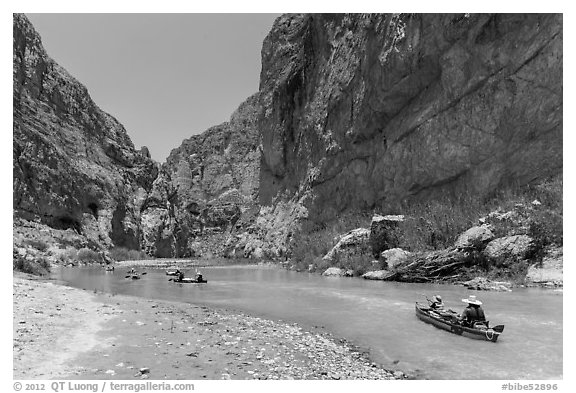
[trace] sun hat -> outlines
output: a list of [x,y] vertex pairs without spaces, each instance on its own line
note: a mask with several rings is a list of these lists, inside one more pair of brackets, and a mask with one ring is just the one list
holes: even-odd
[[481,301],[477,300],[475,295],[470,295],[468,299],[462,299],[462,302],[477,305],[481,305],[482,303]]
[[433,298],[435,301],[442,302],[442,299],[440,295],[435,295]]

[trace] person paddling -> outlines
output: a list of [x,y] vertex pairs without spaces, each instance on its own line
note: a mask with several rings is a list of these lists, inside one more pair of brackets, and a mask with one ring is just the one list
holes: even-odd
[[471,295],[466,299],[462,299],[462,302],[467,303],[468,305],[461,314],[458,318],[458,320],[462,325],[466,326],[473,327],[476,322],[486,322],[484,311],[481,306],[482,302],[476,299],[477,296]]
[[444,308],[444,304],[440,295],[435,295],[430,302],[430,308],[434,310],[443,310]]

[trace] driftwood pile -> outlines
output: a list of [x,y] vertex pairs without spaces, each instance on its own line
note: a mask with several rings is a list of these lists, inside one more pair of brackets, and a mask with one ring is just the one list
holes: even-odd
[[468,252],[457,249],[446,249],[432,252],[420,253],[415,254],[405,262],[397,265],[394,268],[384,279],[389,281],[410,282],[422,282],[455,281],[464,280],[468,278],[466,272],[463,268],[468,267],[474,264],[474,260]]

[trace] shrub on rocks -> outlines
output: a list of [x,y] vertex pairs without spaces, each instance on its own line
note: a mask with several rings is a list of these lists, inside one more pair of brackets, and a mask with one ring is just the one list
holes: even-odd
[[19,271],[21,272],[40,276],[49,274],[50,270],[50,263],[47,258],[41,255],[28,252],[24,249],[19,249],[13,248],[13,270]]
[[91,250],[87,248],[83,248],[77,251],[76,258],[79,261],[87,263],[91,263],[95,262],[97,263],[102,262],[102,257],[98,252]]
[[134,260],[151,259],[144,251],[138,250],[131,250],[124,247],[115,247],[109,250],[109,255],[112,259],[117,261]]

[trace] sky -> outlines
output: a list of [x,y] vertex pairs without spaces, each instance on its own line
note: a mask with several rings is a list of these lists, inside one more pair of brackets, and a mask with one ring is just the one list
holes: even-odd
[[113,116],[125,127],[136,148],[146,145],[155,161],[164,162],[172,149],[179,147],[183,140],[228,120],[236,108],[248,97],[258,91],[261,62],[260,54],[263,41],[278,14],[26,14],[40,35],[47,54],[89,89],[89,94],[99,107]]

